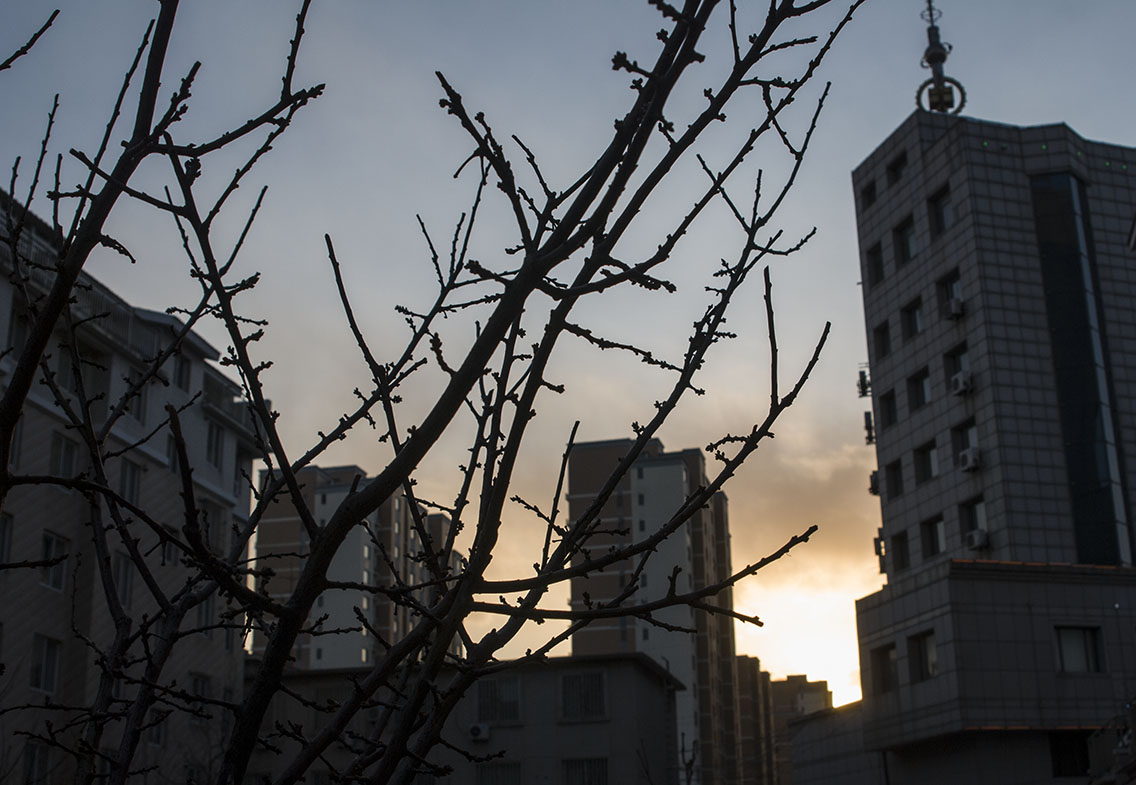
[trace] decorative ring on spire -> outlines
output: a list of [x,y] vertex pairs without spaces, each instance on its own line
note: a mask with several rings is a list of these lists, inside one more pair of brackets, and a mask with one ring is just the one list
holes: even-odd
[[[916,103],[921,110],[958,115],[966,104],[966,93],[961,83],[953,77],[943,76],[943,87],[935,87],[936,79],[932,77],[924,81],[916,91]],[[957,106],[954,105],[954,96],[950,86],[957,88],[959,93],[959,100]],[[923,96],[926,91],[928,98],[928,105],[924,105]]]

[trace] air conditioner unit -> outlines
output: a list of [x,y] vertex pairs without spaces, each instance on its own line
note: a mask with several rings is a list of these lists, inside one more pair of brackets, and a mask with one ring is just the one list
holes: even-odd
[[872,471],[869,477],[869,485],[868,489],[870,494],[875,495],[879,495],[880,491],[879,486],[879,475],[878,471]]
[[963,299],[955,297],[957,298],[951,298],[947,303],[947,314],[948,318],[956,320],[963,317],[965,310],[965,305]]
[[981,464],[980,457],[980,451],[976,448],[972,447],[961,450],[958,455],[958,463],[961,470],[967,472],[972,472],[978,470]]
[[989,538],[987,530],[979,528],[967,532],[965,540],[966,547],[971,550],[979,550],[987,548],[989,543]]
[[961,371],[950,377],[950,388],[952,395],[961,396],[969,393],[972,389],[972,377],[969,371]]
[[471,741],[478,742],[485,742],[489,740],[490,734],[490,726],[486,723],[473,723],[469,728],[468,734]]

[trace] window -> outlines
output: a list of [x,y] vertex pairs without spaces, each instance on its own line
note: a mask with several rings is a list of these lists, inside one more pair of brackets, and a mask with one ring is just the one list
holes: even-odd
[[120,470],[119,494],[131,505],[138,505],[140,493],[142,466],[128,459],[123,459]]
[[19,467],[22,443],[22,434],[23,418],[20,417],[15,424],[10,445],[9,456],[9,467],[13,469]]
[[877,190],[875,181],[871,180],[861,188],[860,192],[861,200],[861,209],[866,208],[874,204],[877,198]]
[[521,766],[520,762],[502,761],[492,761],[476,765],[476,785],[525,785],[522,777]]
[[563,720],[576,721],[606,719],[605,681],[603,671],[583,671],[581,672],[564,674],[561,679],[561,716]]
[[148,383],[141,380],[141,373],[133,373],[129,381],[130,387],[138,386],[127,402],[124,411],[141,424],[145,424],[149,400]]
[[641,519],[640,519],[638,524],[640,533],[641,532],[645,532],[646,528],[646,524],[645,520]]
[[901,310],[901,323],[902,333],[905,340],[909,340],[923,331],[925,327],[925,322],[922,302],[921,298],[917,297]]
[[945,536],[945,527],[943,517],[939,515],[924,521],[920,524],[921,532],[922,552],[925,560],[945,551],[946,547]]
[[949,379],[961,372],[970,372],[970,366],[968,350],[966,342],[962,342],[944,354],[944,371],[947,378]]
[[207,425],[207,446],[206,453],[207,461],[213,466],[219,468],[222,466],[224,437],[221,426],[213,421],[209,421]]
[[608,785],[608,767],[606,758],[586,758],[582,759],[568,759],[563,761],[564,777],[565,785]]
[[190,388],[190,381],[191,363],[189,359],[180,353],[174,355],[174,371],[173,376],[175,385],[183,391],[188,391]]
[[516,722],[520,720],[520,682],[517,676],[504,676],[478,681],[478,721],[483,722]]
[[915,411],[926,405],[931,399],[931,391],[929,370],[925,367],[907,379],[908,397],[908,403],[910,411]]
[[113,576],[118,598],[123,608],[128,609],[131,603],[134,572],[134,565],[130,557],[127,553],[120,551],[115,553],[113,561]]
[[870,662],[872,681],[872,694],[881,695],[895,690],[898,685],[896,645],[890,644],[872,650],[870,654]]
[[879,421],[881,428],[885,428],[895,424],[898,419],[898,414],[896,398],[894,390],[889,390],[880,395],[879,402]]
[[867,250],[865,257],[866,278],[870,287],[880,283],[885,277],[882,246],[878,243]]
[[46,744],[36,741],[29,740],[24,744],[23,759],[23,785],[40,785],[48,782],[50,769],[49,748]]
[[908,656],[910,668],[910,677],[912,683],[924,681],[938,675],[936,643],[933,631],[928,631],[908,638]]
[[7,347],[18,351],[22,350],[26,341],[28,329],[28,316],[22,300],[17,293],[13,291],[13,299],[9,319],[7,335]]
[[29,683],[32,688],[53,695],[57,690],[59,679],[59,668],[61,652],[61,642],[36,633],[33,637],[33,644]]
[[1103,667],[1100,655],[1100,627],[1058,626],[1055,629],[1057,643],[1059,670],[1064,673],[1088,673],[1103,672]]
[[78,448],[76,443],[59,433],[53,433],[51,447],[50,470],[54,476],[70,478],[76,475]]
[[11,561],[11,545],[13,537],[14,525],[14,519],[12,515],[8,513],[2,513],[0,516],[0,563],[6,563]]
[[959,504],[959,511],[960,529],[963,535],[977,529],[985,530],[987,526],[984,498],[980,495]]
[[64,590],[67,570],[67,554],[69,544],[67,540],[50,531],[44,531],[42,538],[42,544],[41,559],[45,562],[54,562],[41,566],[41,584],[56,590]]
[[889,325],[887,321],[876,326],[873,330],[873,346],[877,359],[883,358],[890,354],[891,350],[891,345]]
[[890,500],[900,496],[904,493],[901,461],[898,459],[885,466],[885,480],[887,499]]
[[909,569],[910,563],[909,538],[907,532],[903,531],[891,537],[890,545],[887,550],[892,556],[892,562],[894,571],[899,572]]
[[955,268],[937,281],[936,288],[941,316],[950,319],[957,319],[962,316],[962,291],[959,270]]
[[893,240],[897,265],[902,266],[907,264],[913,260],[916,254],[915,233],[913,218],[909,216],[893,229]]
[[211,595],[198,604],[196,611],[197,628],[204,631],[206,637],[212,637],[212,627],[214,624],[214,614],[213,599]]
[[954,457],[954,464],[957,468],[960,462],[960,454],[967,449],[977,447],[977,432],[974,419],[971,418],[954,427],[951,432],[952,444],[952,450]]
[[204,725],[208,718],[204,713],[205,709],[203,701],[209,699],[211,694],[211,681],[209,676],[199,673],[190,673],[189,693],[196,699],[192,702],[191,709],[194,713],[190,720],[193,725]]
[[936,445],[933,440],[915,449],[914,454],[914,467],[916,484],[922,484],[937,476],[939,472]]
[[148,743],[154,746],[164,746],[166,738],[166,714],[151,710],[146,731],[146,734]]
[[168,536],[164,537],[161,542],[161,557],[163,566],[177,564],[177,548],[174,541],[172,531]]
[[886,169],[886,178],[889,186],[898,183],[907,168],[908,162],[905,150],[889,163]]
[[928,212],[932,237],[937,237],[944,233],[954,223],[953,209],[948,184],[937,191],[928,201]]
[[172,435],[167,437],[166,448],[167,465],[170,472],[176,474],[180,473],[180,463],[178,454],[176,441]]

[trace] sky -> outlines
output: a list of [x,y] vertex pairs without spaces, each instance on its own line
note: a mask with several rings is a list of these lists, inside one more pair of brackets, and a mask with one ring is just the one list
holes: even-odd
[[[297,85],[327,83],[326,94],[305,109],[235,199],[238,209],[219,231],[233,239],[261,184],[269,193],[238,264],[263,276],[245,311],[270,323],[259,351],[275,363],[267,381],[290,450],[297,453],[346,409],[366,373],[343,322],[324,250],[324,232],[333,238],[362,325],[379,353],[395,351],[406,332],[394,305],[421,305],[431,296],[432,277],[416,214],[444,247],[471,194],[471,181],[451,177],[471,150],[455,122],[438,107],[440,70],[504,140],[515,133],[535,151],[552,183],[566,184],[596,156],[631,98],[626,75],[611,71],[610,56],[619,49],[646,63],[654,58],[660,21],[644,0],[361,2],[314,3],[297,69]],[[735,607],[763,618],[764,627],[738,627],[738,652],[758,656],[775,678],[797,673],[828,681],[838,705],[860,697],[853,602],[882,585],[871,542],[879,522],[879,500],[866,492],[875,453],[865,443],[855,374],[866,358],[850,171],[914,109],[914,90],[929,74],[918,65],[927,40],[921,0],[868,0],[833,48],[789,125],[800,133],[826,80],[832,87],[797,184],[774,222],[791,238],[818,231],[799,253],[771,265],[783,377],[802,367],[826,319],[833,333],[812,380],[769,441],[728,485],[734,567],[754,561],[814,523],[820,528],[810,543],[735,589]],[[940,0],[942,38],[954,46],[945,68],[967,88],[966,116],[1020,125],[1066,122],[1086,138],[1129,145],[1136,128],[1131,86],[1130,30],[1136,29],[1136,4],[1126,0]],[[140,0],[69,1],[41,44],[0,79],[0,168],[23,156],[15,194],[23,195],[54,93],[61,97],[50,155],[96,147],[121,77],[157,4]],[[195,0],[180,11],[163,84],[163,101],[192,62],[202,62],[189,113],[176,130],[180,140],[205,139],[252,116],[277,96],[297,4],[276,0]],[[538,402],[539,419],[515,487],[526,497],[547,502],[554,489],[557,460],[574,420],[581,420],[579,440],[618,438],[649,416],[666,378],[640,366],[566,344],[552,370],[569,391]],[[711,358],[701,380],[708,394],[683,405],[659,435],[668,450],[696,447],[762,419],[768,396],[767,350],[759,289],[742,294],[730,322],[740,335]],[[669,274],[681,289],[669,298],[634,296],[585,308],[588,324],[608,335],[636,338],[664,356],[679,357],[688,326],[704,306],[701,272],[733,252],[725,222],[713,212],[678,251]],[[120,203],[108,227],[140,260],[136,266],[111,253],[96,253],[87,268],[134,305],[157,309],[191,301],[194,291],[172,222],[147,208]],[[515,509],[493,569],[502,577],[530,565],[536,527]],[[441,500],[451,495],[464,444],[459,431],[423,469],[418,487]],[[46,18],[48,3],[6,3],[0,28],[0,53],[12,52]],[[355,463],[374,475],[384,464],[385,449],[362,431],[329,453],[324,463]],[[473,256],[498,265],[509,238],[500,211],[488,208]],[[651,208],[661,228],[688,201],[693,175],[682,171]],[[699,96],[727,39],[719,29],[707,38],[707,78],[695,71],[689,89]],[[772,179],[785,171],[785,158],[775,145],[758,148],[758,161]],[[744,132],[756,106],[732,106],[726,128]],[[159,193],[165,170],[155,164],[140,171],[138,183]],[[809,30],[826,34],[844,11],[835,4]],[[233,170],[209,160],[202,182],[207,189]],[[729,133],[715,129],[705,153],[726,155]],[[801,57],[791,53],[774,63],[786,74],[800,68]],[[227,344],[217,324],[200,331],[219,348]],[[63,182],[78,182],[79,168],[66,159]],[[635,240],[650,249],[659,237],[646,231]]]

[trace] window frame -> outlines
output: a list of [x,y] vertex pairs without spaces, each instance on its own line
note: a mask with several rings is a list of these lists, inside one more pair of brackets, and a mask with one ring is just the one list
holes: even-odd
[[880,696],[895,692],[898,688],[898,663],[897,648],[894,642],[870,649],[869,657],[871,680],[871,695]]
[[945,522],[941,513],[920,522],[921,548],[924,560],[929,559],[942,554],[947,550]]
[[939,674],[937,646],[933,629],[923,631],[907,638],[907,650],[911,683],[919,683],[933,678]]
[[926,407],[933,399],[930,378],[929,368],[925,366],[907,378],[908,406],[909,411],[914,412]]
[[31,665],[29,669],[29,688],[50,695],[55,695],[60,687],[62,648],[62,642],[58,640],[35,632],[33,636]]
[[[1105,673],[1104,651],[1100,625],[1059,624],[1054,626],[1054,636],[1057,658],[1058,672],[1062,674],[1078,674]],[[1069,663],[1068,656],[1075,653],[1083,658],[1083,667],[1069,667],[1079,663]]]
[[932,440],[920,445],[913,450],[913,460],[916,486],[921,485],[939,476],[940,471],[936,440]]
[[949,182],[934,192],[927,200],[929,222],[932,238],[938,238],[947,232],[955,223],[953,206]]
[[62,560],[54,564],[43,564],[40,569],[40,584],[50,589],[61,592],[65,590],[67,581],[67,572],[70,541],[66,538],[50,530],[45,529],[42,533],[41,540],[41,555],[44,562],[60,558]]
[[918,255],[915,227],[913,215],[909,214],[892,229],[893,248],[897,267],[903,267],[911,263]]
[[[596,669],[574,670],[561,674],[558,687],[558,718],[563,722],[590,722],[605,721],[610,717],[607,696],[607,675],[605,671]],[[580,684],[573,689],[570,688],[570,682],[579,680]],[[587,680],[594,680],[598,687],[587,684]],[[585,688],[589,690],[596,689],[595,695],[585,692]],[[598,705],[588,705],[596,702],[598,696]]]
[[917,296],[901,309],[901,333],[905,342],[911,340],[926,330],[926,318],[921,295]]

